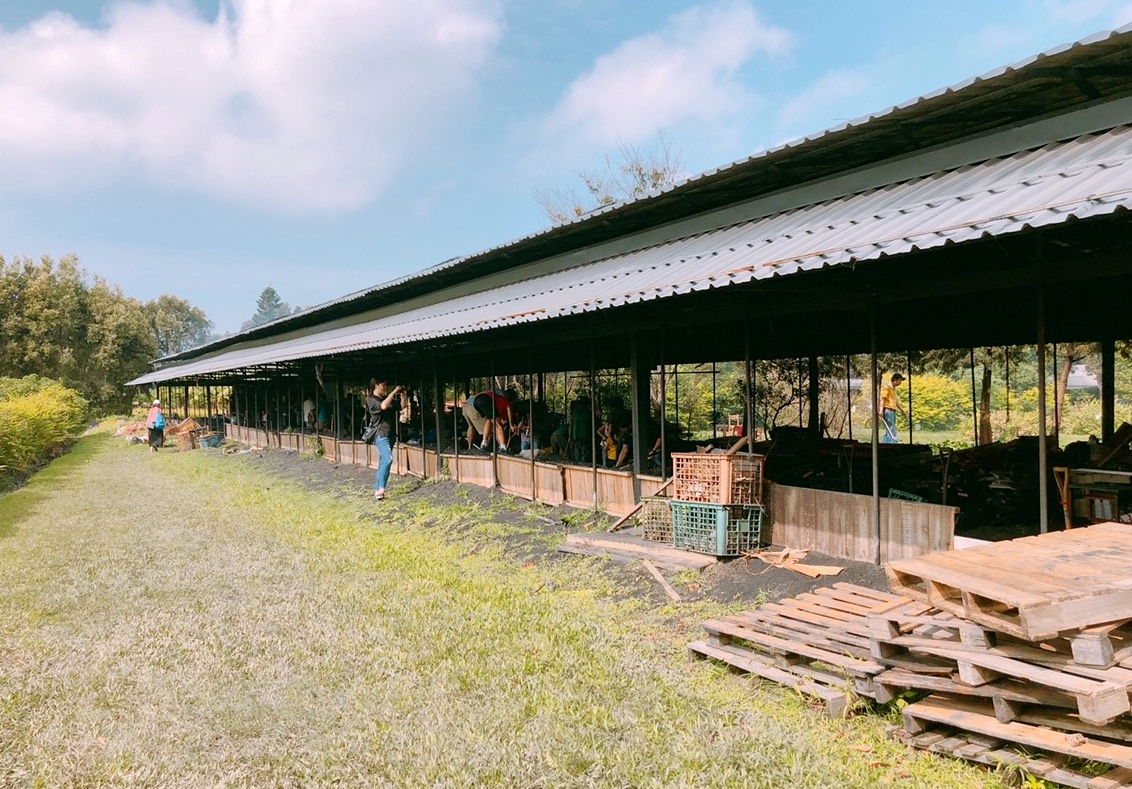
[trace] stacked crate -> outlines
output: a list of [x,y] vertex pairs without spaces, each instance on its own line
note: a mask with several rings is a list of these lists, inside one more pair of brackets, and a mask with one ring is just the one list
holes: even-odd
[[673,453],[673,498],[668,501],[672,522],[672,544],[677,548],[720,556],[735,556],[759,548],[762,522],[765,514],[763,506],[763,484],[765,457],[753,454]]

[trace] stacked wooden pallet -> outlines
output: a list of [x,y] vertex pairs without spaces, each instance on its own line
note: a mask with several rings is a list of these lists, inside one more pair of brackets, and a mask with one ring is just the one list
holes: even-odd
[[[1102,525],[894,562],[888,567],[891,595],[836,587],[810,596],[835,600],[839,617],[827,610],[803,628],[782,622],[782,608],[793,612],[787,622],[798,620],[803,598],[777,603],[778,612],[750,612],[706,623],[710,639],[692,646],[693,651],[738,665],[737,656],[790,674],[784,683],[821,697],[831,713],[839,714],[850,701],[834,702],[832,688],[884,702],[910,690],[929,695],[903,708],[904,729],[900,736],[913,746],[986,763],[1000,759],[1004,748],[1021,747],[1029,754],[1012,759],[1026,771],[1062,785],[1106,789],[1132,785],[1132,528],[1117,524]],[[1076,763],[1112,766],[1103,776],[1088,775],[1073,767]],[[788,650],[768,637],[786,640],[793,639]],[[754,673],[776,680],[766,669]]]
[[704,625],[708,637],[689,646],[694,655],[717,659],[734,667],[800,690],[822,700],[831,716],[842,716],[856,695],[887,702],[892,697],[886,687],[876,685],[873,679],[888,667],[873,659],[867,618],[870,612],[889,609],[895,604],[910,602],[906,598],[846,583],[838,583],[803,595],[764,605],[758,609],[708,621]]

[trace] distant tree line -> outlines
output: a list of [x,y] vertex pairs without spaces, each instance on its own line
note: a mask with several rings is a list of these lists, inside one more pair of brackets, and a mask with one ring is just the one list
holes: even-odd
[[21,378],[28,375],[46,376],[76,391],[89,402],[94,414],[127,410],[133,397],[123,384],[149,370],[151,360],[204,343],[211,337],[212,324],[203,311],[183,299],[167,294],[145,303],[123,294],[120,288],[86,272],[73,255],[57,260],[45,256],[37,260],[20,256],[9,261],[0,256],[0,377]]

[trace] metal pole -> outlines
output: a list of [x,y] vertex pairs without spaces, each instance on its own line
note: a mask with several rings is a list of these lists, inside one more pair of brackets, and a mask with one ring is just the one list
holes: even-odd
[[1046,482],[1047,466],[1046,423],[1046,367],[1045,363],[1046,333],[1045,299],[1044,288],[1039,285],[1037,302],[1038,322],[1037,352],[1038,366],[1038,406],[1039,436],[1038,454],[1039,472],[1039,501],[1040,511],[1039,515],[1040,533],[1045,534],[1049,531],[1048,516],[1048,491]]
[[595,358],[594,341],[591,334],[589,382],[591,409],[591,462],[593,489],[593,508],[596,512],[598,508],[597,448],[597,437],[596,433],[597,425],[595,376]]
[[418,396],[418,400],[420,408],[420,443],[422,459],[422,479],[428,479],[427,454],[425,438],[425,380],[423,367],[421,367],[419,372],[420,388]]
[[908,406],[909,440],[909,445],[914,443],[913,427],[914,423],[913,416],[913,412],[912,363],[910,351],[907,354],[908,388],[907,394]]
[[[537,501],[537,487],[535,457],[535,441],[536,433],[534,427],[534,387],[532,351],[528,345],[528,407],[529,407],[527,424],[530,436],[531,502]],[[540,375],[540,392],[541,390],[541,373]],[[520,438],[520,449],[521,447],[521,436]]]
[[438,365],[434,354],[432,362],[434,403],[435,413],[436,448],[437,472],[439,476],[441,465],[440,457],[445,445],[442,439],[442,422],[444,403],[445,399],[443,390],[441,389],[438,371]]
[[975,363],[973,347],[970,350],[970,359],[972,404],[974,435],[974,446],[979,446],[978,417],[978,408],[975,379]]
[[719,418],[717,403],[717,365],[713,360],[711,373],[712,377],[712,438],[717,439],[717,425]]
[[745,365],[744,371],[745,381],[745,419],[744,434],[747,439],[747,452],[753,451],[754,431],[754,395],[750,341],[750,330],[749,319],[745,323],[744,349]]
[[847,414],[846,418],[848,430],[848,439],[852,442],[852,401],[851,382],[850,357],[847,353],[845,357]]
[[456,360],[454,356],[452,363],[452,376],[454,400],[453,417],[454,443],[454,467],[452,477],[458,484],[460,480],[460,467],[459,460],[460,452],[459,409],[456,405],[459,399],[458,382],[456,364]]
[[1060,444],[1060,429],[1062,398],[1062,392],[1060,388],[1060,369],[1058,363],[1058,345],[1056,342],[1052,344],[1052,366],[1054,390],[1054,419],[1053,434],[1059,447]]
[[875,542],[874,561],[878,566],[881,562],[880,508],[879,481],[879,422],[882,417],[879,410],[878,396],[880,387],[877,354],[876,304],[875,298],[871,301],[869,314],[870,324],[871,396],[872,417],[871,446],[873,517],[873,529]]
[[1101,355],[1101,424],[1102,442],[1107,442],[1114,436],[1115,426],[1115,341],[1111,337],[1100,342]]

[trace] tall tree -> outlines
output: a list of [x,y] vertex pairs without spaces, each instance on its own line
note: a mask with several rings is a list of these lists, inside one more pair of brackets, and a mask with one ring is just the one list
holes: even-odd
[[163,294],[156,299],[145,304],[145,313],[157,345],[157,354],[162,357],[182,351],[202,344],[210,340],[213,324],[202,309],[192,306],[188,301],[169,294]]
[[158,339],[152,315],[171,312],[180,315],[180,327],[167,315],[160,320],[167,337],[185,338],[209,323],[203,313],[182,300],[167,295],[145,307],[138,300],[125,296],[118,287],[96,277],[91,279],[73,255],[56,261],[49,257],[0,260],[0,376],[19,378],[31,374],[52,378],[83,394],[97,414],[128,407],[131,397],[124,389],[125,382],[149,370],[149,361],[158,355]]
[[291,314],[295,311],[289,304],[283,301],[273,286],[268,285],[263,290],[257,300],[257,311],[250,319],[242,324],[241,329],[244,330],[252,328]]
[[1021,345],[1008,347],[987,347],[975,349],[943,349],[924,352],[920,360],[924,369],[935,371],[943,375],[952,376],[960,369],[971,370],[973,360],[976,367],[981,366],[979,392],[977,396],[978,412],[978,424],[977,435],[979,445],[993,443],[994,439],[991,418],[991,394],[994,368],[1002,366],[1008,363],[1016,365],[1024,356],[1024,349]]
[[658,131],[656,144],[649,148],[642,148],[619,141],[616,156],[605,155],[603,168],[575,173],[582,183],[582,192],[575,187],[546,187],[536,189],[533,196],[553,226],[565,224],[593,210],[620,201],[640,198],[652,191],[674,185],[685,177],[682,153],[674,147],[663,131]]
[[87,312],[89,316],[86,349],[83,360],[81,392],[104,411],[120,411],[129,407],[133,394],[125,389],[125,382],[146,371],[157,352],[157,342],[153,335],[145,306],[138,300],[125,296],[117,286],[111,285],[100,278],[96,278],[87,296]]

